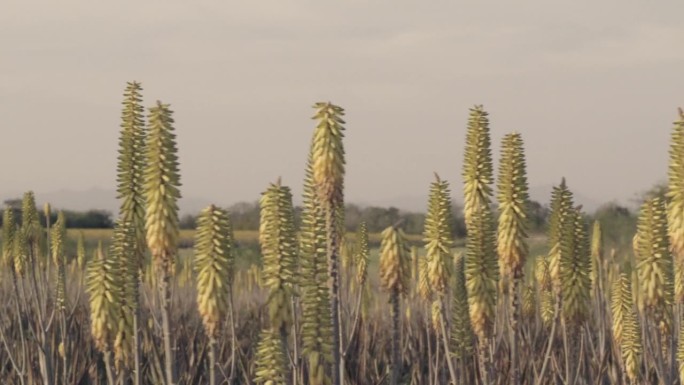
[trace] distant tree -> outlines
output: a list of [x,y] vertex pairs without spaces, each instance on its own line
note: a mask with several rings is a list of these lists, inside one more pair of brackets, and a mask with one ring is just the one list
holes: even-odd
[[13,199],[8,199],[3,202],[5,207],[9,207],[18,210],[21,208],[22,199],[20,198],[11,198]]
[[[114,224],[111,213],[104,210],[90,210],[85,212],[68,211],[64,211],[66,222],[68,228],[112,228]],[[44,222],[44,217],[40,219]]]
[[452,221],[451,228],[455,239],[461,238],[462,239],[466,237],[467,232],[466,230],[465,219],[462,205],[458,204],[452,200],[452,205],[451,203],[452,211],[452,216],[451,214]]
[[240,202],[229,207],[228,210],[234,230],[257,230],[259,227],[259,207],[258,202]]
[[[599,221],[601,224],[604,240],[608,249],[622,245],[631,245],[632,237],[636,231],[637,219],[637,215],[627,208],[616,203],[607,203],[600,207],[593,215],[593,219]],[[631,248],[626,246],[624,251],[628,252]]]
[[637,193],[635,197],[631,201],[639,207],[645,202],[657,196],[665,196],[668,190],[668,186],[667,181],[662,181],[655,184],[648,189],[640,193]]
[[546,223],[548,219],[549,213],[549,208],[534,200],[530,200],[528,208],[528,220],[529,228],[532,233],[537,232],[541,232],[545,231],[546,227]]
[[181,229],[195,229],[197,224],[197,218],[199,217],[189,214],[185,214],[180,220],[179,225]]
[[[112,228],[113,226],[112,214],[110,212],[103,210],[90,210],[85,212],[64,210],[63,212],[65,219],[67,228]],[[39,221],[42,226],[46,226],[46,218],[44,212],[38,213]],[[21,223],[21,211],[12,208],[16,221]],[[55,223],[57,219],[56,211],[53,211],[50,217],[50,222]],[[0,210],[0,214],[4,213],[4,210]],[[2,220],[0,217],[0,225]]]

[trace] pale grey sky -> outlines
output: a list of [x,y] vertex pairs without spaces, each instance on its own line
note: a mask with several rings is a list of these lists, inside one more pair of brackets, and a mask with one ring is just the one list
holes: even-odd
[[171,104],[175,112],[184,195],[225,203],[253,199],[279,176],[299,194],[313,122],[311,104],[327,99],[347,109],[347,200],[372,203],[425,196],[434,171],[451,182],[455,197],[461,198],[461,165],[468,107],[482,103],[490,113],[495,154],[501,137],[514,129],[522,133],[526,143],[530,186],[547,186],[566,176],[571,188],[597,201],[625,199],[665,178],[669,134],[678,106],[684,105],[684,25],[682,0],[650,2],[621,0],[484,2],[430,1],[85,1],[3,1],[0,9],[0,163],[4,165],[0,180],[0,195],[32,189],[38,193],[64,189],[114,188],[121,94],[127,80],[142,81],[146,106],[158,99]]

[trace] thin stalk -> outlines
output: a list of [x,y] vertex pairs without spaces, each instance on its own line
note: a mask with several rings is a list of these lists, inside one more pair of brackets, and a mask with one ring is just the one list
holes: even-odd
[[543,380],[549,359],[551,356],[553,344],[555,336],[555,331],[558,320],[560,315],[561,301],[561,296],[557,295],[556,303],[554,313],[554,318],[549,336],[549,338],[546,351],[541,369],[537,379],[536,385],[541,385]]
[[[51,229],[50,216],[46,214],[46,242],[47,246],[46,248],[47,252],[46,261],[46,265],[45,270],[46,276],[49,280],[50,275],[51,261]],[[46,295],[49,296],[49,290]],[[46,297],[46,301],[50,298]]]
[[0,327],[0,338],[2,339],[3,347],[4,347],[11,365],[19,377],[22,384],[24,384],[23,375],[23,369],[20,369],[16,362],[12,353],[8,345],[7,340],[2,327]]
[[292,332],[293,342],[293,361],[292,385],[298,385],[299,365],[300,359],[299,355],[298,334],[298,323],[297,300],[293,295],[291,298],[291,303],[293,318]]
[[395,291],[390,295],[391,314],[392,322],[391,361],[391,370],[390,385],[398,385],[399,381],[400,367],[401,364],[400,359],[400,314],[400,310],[399,293]]
[[237,352],[236,337],[234,308],[233,293],[232,287],[229,292],[229,298],[228,296],[229,304],[229,317],[231,333],[231,355],[230,372],[230,376],[228,381],[229,385],[233,385],[236,380],[236,361],[237,357],[236,352]]
[[571,357],[569,349],[569,344],[568,340],[567,327],[565,317],[561,317],[561,322],[563,337],[563,349],[565,361],[565,372],[566,378],[565,376],[564,382],[567,384],[573,385],[571,382]]
[[521,385],[520,368],[518,353],[518,321],[520,317],[520,306],[518,292],[520,284],[520,277],[514,277],[512,281],[512,286],[509,293],[511,306],[509,331],[510,341],[511,372],[510,383],[513,385]]
[[341,366],[340,343],[339,300],[339,277],[338,273],[339,267],[338,255],[339,253],[337,241],[337,224],[335,223],[336,209],[334,202],[328,199],[326,210],[327,253],[329,265],[329,273],[331,285],[330,290],[331,303],[330,304],[332,324],[333,344],[332,348],[333,360],[333,385],[343,385],[343,374]]
[[134,307],[132,316],[133,330],[133,385],[142,385],[142,374],[141,369],[142,365],[141,360],[141,351],[142,347],[140,330],[141,308],[141,299],[140,290],[142,277],[140,267],[135,269],[134,277],[128,277],[133,280]]
[[363,288],[360,288],[358,293],[357,300],[355,307],[355,314],[351,332],[349,336],[348,346],[345,348],[342,356],[345,358],[348,356],[349,350],[351,346],[359,327],[361,316],[361,308],[363,292]]
[[433,374],[433,378],[432,380],[434,384],[441,384],[440,379],[441,367],[440,363],[441,357],[441,350],[440,346],[439,341],[436,341],[435,351],[435,358],[434,363],[435,371]]
[[491,344],[491,338],[486,338],[484,339],[478,340],[478,358],[480,374],[481,382],[484,385],[488,385],[492,383],[492,377],[491,362],[488,351]]
[[428,353],[428,377],[431,382],[432,380],[433,365],[432,356],[432,351],[430,329],[429,323],[427,319],[426,319],[424,323],[425,324],[426,340],[427,347]]
[[444,344],[445,357],[448,367],[452,382],[457,384],[457,377],[456,373],[450,353],[448,337],[446,325],[447,320],[445,315],[446,310],[444,304],[444,298],[440,299],[441,315],[441,322],[440,322],[442,334],[443,346]]
[[18,373],[22,385],[26,384],[24,379],[26,366],[27,357],[27,353],[26,340],[24,333],[24,327],[22,321],[22,313],[20,303],[25,303],[26,299],[21,301],[16,272],[14,269],[11,269],[12,281],[15,297],[15,305],[17,320],[19,330],[21,346],[22,356],[22,360],[21,369]]
[[[659,381],[663,384],[670,384],[672,383],[669,377],[669,373],[665,366],[663,354],[663,345],[661,341],[662,336],[661,333],[657,333],[654,338],[656,346],[655,349],[656,350],[655,354],[656,364],[660,369],[660,373],[662,377]],[[657,326],[652,329],[654,331],[658,331]]]
[[62,356],[63,383],[64,385],[68,384],[68,369],[71,367],[68,364],[68,356],[67,325],[66,318],[65,309],[61,309],[60,314],[61,339],[62,343],[62,350],[60,353]]
[[170,314],[171,296],[169,284],[169,276],[166,264],[165,263],[160,272],[161,273],[161,277],[159,290],[161,303],[163,341],[165,353],[165,369],[166,385],[175,385],[176,383],[175,359],[171,341],[171,337]]
[[116,383],[112,365],[111,351],[107,350],[103,353],[103,358],[105,365],[107,380],[108,385],[115,385]]
[[[35,257],[34,248],[36,244],[34,243],[29,252],[30,256],[29,260],[32,267],[33,272],[27,272],[31,277],[32,288],[34,295],[36,308],[37,324],[35,336],[37,337],[38,347],[38,354],[39,366],[44,384],[53,384],[53,378],[52,355],[47,339],[47,331],[51,322],[48,323],[48,327],[44,324],[46,312],[44,305],[47,301],[44,297],[41,301],[41,291],[37,282],[36,276],[41,270],[39,264]],[[49,264],[50,260],[45,261]]]
[[208,351],[209,359],[209,385],[216,385],[216,339],[212,335],[209,342],[209,353]]

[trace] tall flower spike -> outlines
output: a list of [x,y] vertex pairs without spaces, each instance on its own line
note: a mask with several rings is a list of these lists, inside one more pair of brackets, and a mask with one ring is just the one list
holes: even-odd
[[36,204],[34,193],[29,191],[24,194],[22,201],[22,225],[21,227],[25,241],[28,246],[28,255],[38,259],[42,260],[44,256],[43,250],[44,246],[42,241],[44,236],[42,226],[40,223],[40,219]]
[[[323,211],[317,200],[313,177],[311,156],[307,163],[303,192],[303,200],[302,223],[300,231],[300,254],[301,278],[299,285],[302,290],[302,298],[301,302],[303,315],[301,323],[302,347],[302,355],[308,358],[309,368],[309,383],[315,385],[330,384],[330,379],[326,371],[326,366],[332,362],[332,335],[330,315],[330,302],[327,284],[327,269],[325,225],[325,219]],[[355,267],[359,268],[358,260]]]
[[638,242],[637,268],[639,285],[639,292],[645,311],[652,315],[661,331],[665,331],[669,325],[668,312],[673,299],[672,284],[672,262],[667,233],[667,221],[665,203],[662,197],[657,196],[645,202],[642,206],[637,226]]
[[[36,231],[40,226],[39,216],[33,191],[29,191],[23,194],[21,213],[22,211],[22,226],[25,230],[29,231]],[[27,236],[34,236],[34,234],[27,233]]]
[[118,283],[120,287],[120,298],[117,310],[117,326],[116,335],[113,346],[116,362],[119,367],[122,364],[126,365],[130,362],[131,354],[133,351],[134,326],[133,320],[134,310],[138,304],[137,293],[137,281],[132,278],[137,278],[138,266],[137,262],[128,256],[134,252],[135,242],[135,232],[132,226],[123,222],[120,217],[115,226],[112,242],[110,246],[110,250],[109,257],[116,265],[119,276]]
[[57,267],[63,262],[62,260],[64,257],[64,244],[66,237],[66,223],[64,215],[62,211],[60,211],[57,216],[57,220],[52,227],[51,232],[51,242],[52,256],[53,262]]
[[27,240],[26,233],[23,228],[18,228],[14,234],[13,245],[13,257],[14,269],[16,273],[19,277],[24,277],[27,268],[29,251],[29,245]]
[[464,207],[465,221],[467,226],[472,222],[472,218],[481,207],[490,205],[492,192],[491,186],[493,179],[493,172],[490,135],[488,113],[484,111],[483,106],[479,105],[471,108],[468,123],[466,139],[466,144],[463,167],[464,193]]
[[219,326],[228,313],[234,272],[233,239],[229,217],[226,211],[211,205],[202,211],[197,221],[197,228],[195,238],[195,270],[197,274],[197,300],[199,312],[202,318],[205,329],[210,339],[209,350],[209,384],[214,385],[216,381],[216,341]]
[[426,252],[427,256],[430,285],[433,290],[441,296],[446,294],[447,288],[451,275],[452,251],[453,243],[450,224],[452,219],[451,200],[448,182],[441,180],[437,174],[435,174],[436,180],[431,184],[428,205],[428,211],[425,220],[424,239]]
[[457,358],[462,358],[471,353],[472,349],[473,333],[470,320],[466,285],[465,280],[465,257],[459,254],[456,259],[454,273],[454,285],[452,305],[451,330],[451,336],[454,349],[454,353]]
[[624,321],[626,305],[626,301],[632,302],[632,295],[631,290],[627,290],[631,283],[628,277],[623,273],[612,282],[611,295],[611,312],[613,327],[612,326],[613,339],[619,346],[622,342]]
[[497,190],[499,207],[498,238],[497,248],[503,270],[513,278],[521,278],[528,252],[527,238],[528,224],[528,209],[529,205],[528,186],[522,136],[518,133],[507,134],[503,139]]
[[263,273],[264,285],[270,290],[268,302],[271,325],[274,329],[278,330],[290,323],[292,314],[290,299],[293,292],[293,286],[295,282],[296,252],[296,237],[294,223],[294,213],[292,203],[292,197],[289,187],[283,186],[279,182],[271,185],[262,195],[260,202],[260,237],[264,268]]
[[119,254],[121,267],[125,270],[126,302],[129,306],[129,314],[124,314],[125,318],[130,318],[135,326],[131,328],[132,336],[125,335],[127,340],[132,340],[134,384],[138,385],[142,382],[141,369],[141,360],[140,337],[137,326],[140,322],[139,289],[140,275],[143,270],[146,244],[145,223],[145,194],[146,131],[144,120],[144,109],[141,104],[142,100],[140,83],[134,82],[129,82],[124,93],[124,98],[121,116],[121,128],[119,142],[119,152],[117,168],[117,197],[120,201],[119,217],[120,221],[119,226],[126,226],[121,231],[133,237],[126,244],[127,249]]
[[13,262],[14,242],[17,227],[13,209],[9,207],[6,207],[3,213],[2,240],[2,265],[14,268],[13,267],[14,261]]
[[228,215],[224,210],[211,205],[202,211],[197,222],[197,229],[195,237],[195,270],[197,274],[197,300],[199,311],[208,334],[211,338],[216,338],[219,324],[224,317],[227,311],[228,298],[231,284],[234,261],[232,253],[232,233]]
[[613,325],[613,336],[620,349],[621,356],[627,377],[636,384],[642,351],[640,329],[638,322],[637,315],[633,305],[632,294],[631,281],[626,274],[622,273],[613,282],[611,296],[611,309]]
[[356,278],[360,288],[366,283],[368,266],[370,254],[368,235],[368,231],[366,222],[361,222],[359,225],[359,229],[357,234],[357,243],[358,243],[356,255],[356,267],[357,271]]
[[554,296],[549,268],[548,257],[542,255],[538,255],[536,260],[535,267],[535,276],[538,295],[540,314],[543,325],[547,328],[551,326],[554,319]]
[[117,169],[117,198],[120,202],[119,216],[123,222],[128,224],[134,228],[135,236],[135,249],[130,253],[132,258],[137,259],[137,263],[142,266],[144,256],[145,242],[145,200],[144,191],[145,187],[144,174],[146,162],[146,133],[144,117],[144,109],[142,105],[141,84],[136,82],[128,82],[125,91],[121,119],[121,129],[119,141],[119,150]]
[[311,158],[313,182],[319,204],[325,215],[325,223],[327,244],[326,249],[329,271],[330,315],[332,330],[332,341],[333,363],[332,377],[334,385],[343,385],[344,373],[341,369],[339,309],[339,265],[340,243],[343,227],[344,193],[345,155],[343,142],[344,134],[344,110],[340,107],[327,102],[321,102],[314,105],[316,111],[313,119],[318,121],[311,144]]
[[560,266],[561,258],[561,242],[566,231],[574,231],[574,227],[567,224],[569,221],[574,223],[573,196],[567,186],[564,177],[560,185],[553,188],[551,200],[551,211],[549,221],[549,251],[548,260],[550,277],[556,292],[560,292],[560,278],[561,270]]
[[97,255],[95,259],[91,260],[88,267],[86,292],[88,292],[91,312],[91,331],[96,347],[103,353],[111,349],[113,340],[118,326],[118,309],[120,305],[121,295],[121,287],[120,276],[118,268],[113,260],[104,253],[100,244],[97,250]]
[[380,250],[380,283],[382,288],[390,292],[396,292],[403,295],[407,294],[409,289],[410,273],[409,246],[408,248],[406,237],[403,231],[394,227],[388,227],[381,233],[382,239]]
[[343,142],[344,134],[344,122],[344,109],[329,103],[315,103],[316,112],[313,118],[319,122],[314,133],[312,144],[312,157],[313,179],[317,192],[323,200],[341,203],[343,198],[343,184],[345,169],[345,155]]
[[380,260],[379,264],[380,276],[380,286],[390,293],[390,309],[392,326],[390,383],[392,385],[397,385],[399,377],[401,362],[399,357],[400,353],[399,341],[400,339],[400,297],[408,294],[410,277],[410,266],[409,249],[404,232],[394,226],[390,226],[383,231],[381,235],[382,239],[380,249]]
[[63,312],[65,310],[66,302],[66,273],[65,269],[66,261],[64,253],[64,246],[66,238],[66,223],[64,215],[62,211],[60,211],[57,216],[57,220],[51,230],[52,258],[57,270],[57,291],[56,295],[57,305]]
[[535,290],[534,286],[531,284],[525,284],[522,289],[522,319],[533,320],[536,312],[537,306]]
[[599,281],[602,277],[601,271],[604,259],[603,258],[604,250],[602,228],[599,221],[595,221],[593,227],[591,245],[591,277],[592,291],[595,292],[599,285]]
[[177,202],[181,195],[179,190],[180,182],[177,153],[172,114],[169,105],[159,102],[150,109],[148,119],[148,132],[145,151],[144,192],[146,207],[145,219],[147,245],[151,253],[158,275],[157,279],[161,302],[162,323],[164,347],[165,375],[167,385],[176,385],[176,371],[174,353],[172,346],[172,337],[170,317],[171,295],[169,279],[173,273],[178,244],[179,230],[178,207]]
[[262,330],[257,347],[256,352],[255,365],[256,365],[254,382],[259,385],[287,385],[286,377],[287,369],[286,356],[278,333],[271,329],[267,329]]
[[177,201],[181,196],[179,189],[180,181],[177,153],[172,114],[168,104],[157,102],[156,106],[150,108],[149,119],[149,133],[146,145],[146,166],[144,174],[144,193],[147,209],[146,216],[147,244],[155,262],[170,271],[177,248],[177,242],[179,234],[178,211]]
[[418,275],[417,288],[418,294],[423,301],[431,301],[433,293],[430,283],[429,270],[429,263],[426,256],[424,255],[418,257]]
[[77,241],[77,262],[79,269],[83,269],[85,267],[86,263],[86,256],[85,243],[84,236],[82,231],[79,231],[79,233]]
[[465,275],[471,323],[474,331],[480,340],[488,340],[492,335],[496,310],[497,286],[499,270],[497,264],[492,214],[489,208],[485,206],[474,213],[468,233],[466,244]]
[[590,267],[589,244],[586,225],[579,208],[575,208],[564,225],[563,236],[561,240],[560,273],[561,290],[563,301],[563,314],[566,320],[576,325],[581,325],[586,319],[589,313],[590,293]]
[[675,300],[678,304],[684,302],[684,112],[679,108],[679,119],[674,123],[674,127],[671,134],[669,155],[668,188],[667,194],[668,202],[667,208],[668,232],[673,254],[675,260],[674,267],[674,282]]
[[519,359],[517,351],[519,347],[518,343],[520,311],[520,304],[519,289],[523,275],[523,270],[529,251],[527,243],[528,213],[529,202],[525,160],[522,136],[518,133],[511,133],[503,137],[502,144],[497,193],[499,212],[497,248],[500,261],[500,272],[502,277],[501,288],[503,293],[509,292],[510,313],[509,318],[510,323],[511,369],[512,383],[517,385],[521,383]]

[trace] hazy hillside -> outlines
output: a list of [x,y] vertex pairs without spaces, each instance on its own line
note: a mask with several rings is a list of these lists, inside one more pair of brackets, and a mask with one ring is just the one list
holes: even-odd
[[[84,211],[92,209],[97,209],[106,210],[114,213],[118,211],[118,203],[116,197],[116,191],[112,189],[107,189],[93,188],[86,190],[69,190],[65,189],[47,192],[35,191],[37,203],[41,205],[45,202],[49,202],[53,207],[58,208],[79,211]],[[211,203],[209,200],[190,196],[179,199],[179,207],[181,216],[187,213],[195,214]],[[24,192],[1,193],[0,197],[3,201],[9,199],[20,198]]]
[[[45,192],[35,191],[38,203],[50,202],[56,208],[83,211],[93,209],[100,209],[109,211],[113,213],[118,210],[118,204],[116,198],[116,191],[112,189],[91,188],[87,190],[73,190],[65,189]],[[362,206],[396,207],[402,210],[412,212],[422,212],[426,211],[427,195],[398,195],[379,201],[365,202],[361,201],[357,202],[351,201],[349,203],[356,203]],[[212,202],[208,199],[194,196],[180,198],[179,205],[181,214],[195,214]],[[530,187],[531,199],[547,205],[550,197],[552,185]],[[579,192],[575,192],[575,202],[584,206],[585,211],[592,212],[604,202],[599,202]],[[0,194],[2,201],[21,197],[24,192],[10,192]],[[453,196],[457,203],[461,201],[461,196],[457,194]],[[215,202],[224,205],[229,205],[237,202]],[[295,204],[299,203],[295,198]]]

